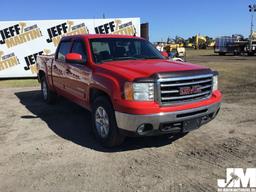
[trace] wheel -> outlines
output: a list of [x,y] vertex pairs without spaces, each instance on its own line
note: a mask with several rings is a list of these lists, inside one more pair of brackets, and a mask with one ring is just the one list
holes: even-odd
[[254,52],[248,52],[248,56],[254,56]]
[[43,100],[48,104],[53,104],[55,102],[56,98],[56,97],[55,93],[49,90],[48,84],[46,79],[45,76],[41,78],[41,92]]
[[113,108],[111,102],[107,98],[103,96],[99,96],[94,100],[93,105],[92,113],[93,131],[96,137],[99,141],[104,147],[112,147],[117,146],[123,143],[125,136],[119,133],[118,127],[117,126]]
[[219,52],[220,57],[221,56],[225,56],[226,53],[224,52]]

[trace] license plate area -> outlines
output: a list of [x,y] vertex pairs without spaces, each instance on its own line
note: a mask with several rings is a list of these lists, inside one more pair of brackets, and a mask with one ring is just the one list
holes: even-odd
[[191,131],[200,127],[202,121],[202,117],[199,117],[197,118],[186,120],[183,122],[183,132],[187,132]]

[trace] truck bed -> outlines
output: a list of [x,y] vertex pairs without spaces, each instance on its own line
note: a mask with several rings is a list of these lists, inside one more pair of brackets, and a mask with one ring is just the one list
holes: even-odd
[[55,55],[53,54],[49,55],[38,55],[37,57],[37,61],[36,66],[37,64],[37,68],[38,72],[40,70],[47,72],[45,73],[50,76],[52,72],[52,63],[54,59]]

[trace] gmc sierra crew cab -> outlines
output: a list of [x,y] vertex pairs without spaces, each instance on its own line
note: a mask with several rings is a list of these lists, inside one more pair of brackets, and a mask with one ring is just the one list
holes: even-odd
[[121,144],[124,140],[125,136],[144,136],[164,134],[186,133],[199,127],[215,118],[220,108],[222,96],[218,88],[218,73],[206,67],[183,62],[171,61],[167,59],[149,42],[142,38],[132,36],[120,35],[78,35],[63,37],[58,46],[55,55],[42,55],[37,57],[38,78],[41,84],[41,90],[44,101],[48,103],[53,103],[56,99],[56,95],[60,95],[76,103],[92,112],[92,129],[97,139],[105,146],[111,147]]

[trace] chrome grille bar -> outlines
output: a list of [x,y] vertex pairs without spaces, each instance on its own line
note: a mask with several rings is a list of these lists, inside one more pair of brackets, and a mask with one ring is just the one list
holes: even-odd
[[179,93],[179,90],[170,90],[168,91],[162,91],[160,92],[164,94],[167,93]]
[[206,91],[201,93],[189,95],[176,97],[162,97],[162,100],[173,100],[182,99],[196,97],[208,94],[210,93],[210,91]]

